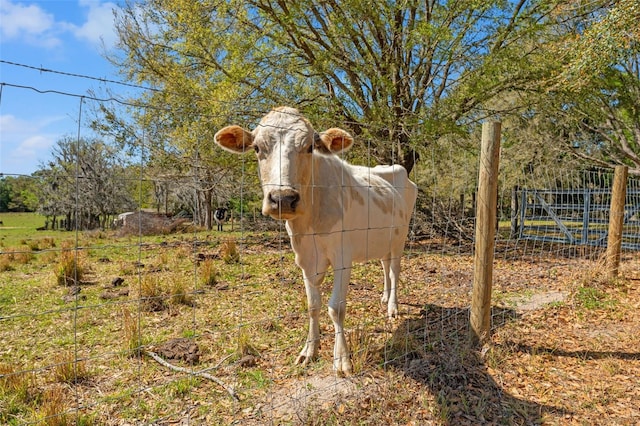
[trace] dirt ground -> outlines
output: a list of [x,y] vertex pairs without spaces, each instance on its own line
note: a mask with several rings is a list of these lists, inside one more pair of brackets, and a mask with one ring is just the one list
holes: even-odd
[[[623,254],[620,279],[607,280],[600,260],[603,253],[572,248],[498,246],[494,263],[490,341],[481,347],[470,345],[469,309],[473,282],[473,258],[470,247],[441,244],[432,241],[410,246],[403,261],[398,318],[389,321],[380,300],[382,272],[377,261],[353,267],[345,322],[355,374],[341,379],[332,373],[333,329],[325,309],[331,278],[323,285],[325,303],[321,316],[321,344],[319,360],[304,368],[293,364],[307,334],[306,302],[300,276],[286,243],[268,236],[239,244],[241,263],[226,265],[215,246],[177,240],[169,244],[131,246],[150,256],[135,267],[159,282],[193,281],[192,255],[199,261],[210,260],[223,272],[215,283],[188,294],[193,301],[169,304],[163,310],[141,310],[140,287],[129,261],[112,262],[104,252],[97,253],[92,279],[104,282],[85,285],[69,302],[61,299],[72,289],[47,281],[46,272],[33,268],[23,276],[42,290],[24,292],[23,303],[53,300],[60,309],[48,311],[37,305],[37,315],[15,315],[5,318],[6,327],[0,332],[6,364],[11,366],[19,352],[23,365],[33,365],[40,399],[18,406],[0,398],[0,410],[13,407],[16,419],[40,422],[41,408],[52,395],[60,395],[60,406],[51,405],[51,419],[82,419],[85,424],[118,425],[381,425],[640,425],[640,256],[634,252]],[[56,359],[62,345],[76,349],[89,367],[85,381],[61,382],[54,375],[56,365],[81,366]],[[142,327],[140,332],[145,351],[152,351],[182,370],[174,370],[147,355],[135,357],[122,346],[126,329],[125,306]],[[219,382],[191,372],[203,370]],[[20,273],[10,275],[14,288]],[[114,273],[125,278],[123,282],[113,280]],[[74,303],[88,308],[73,310]]]
[[[473,268],[470,254],[440,254],[434,255],[419,254],[405,261],[405,287],[400,293],[402,313],[398,321],[374,328],[367,355],[368,368],[351,378],[337,380],[327,369],[282,384],[269,399],[258,404],[258,410],[243,413],[239,423],[306,424],[480,425],[635,425],[640,423],[640,288],[640,272],[637,255],[625,255],[620,280],[606,280],[598,253],[571,257],[556,253],[528,258],[503,253],[496,256],[494,275],[494,299],[491,342],[481,347],[469,346],[469,305]],[[355,280],[351,285],[350,315],[357,315],[359,301],[371,298],[375,286]]]

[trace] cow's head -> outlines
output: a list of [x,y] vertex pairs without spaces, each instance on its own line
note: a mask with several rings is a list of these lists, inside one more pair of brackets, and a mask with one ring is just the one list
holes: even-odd
[[254,148],[258,159],[260,178],[264,195],[262,209],[262,213],[277,219],[289,220],[303,214],[311,202],[309,189],[312,184],[313,156],[339,153],[349,148],[353,142],[353,138],[344,130],[333,128],[321,133],[316,133],[309,122],[294,108],[280,107],[272,111],[263,118],[254,130],[250,132],[238,126],[228,126],[217,132],[214,137],[216,143],[226,150],[235,153],[242,153]]

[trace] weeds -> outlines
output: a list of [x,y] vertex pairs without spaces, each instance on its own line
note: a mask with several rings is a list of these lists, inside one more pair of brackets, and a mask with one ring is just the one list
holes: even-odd
[[82,279],[85,271],[79,260],[78,252],[73,250],[66,249],[61,251],[57,265],[55,267],[55,273],[57,284],[63,286],[77,285],[82,282]]
[[143,309],[150,312],[160,311],[166,309],[165,296],[160,281],[154,277],[146,276],[142,278],[140,286],[140,293],[139,295],[141,303]]
[[75,424],[75,422],[68,416],[66,412],[64,391],[61,387],[57,386],[46,391],[44,395],[42,404],[39,411],[42,418],[42,423],[48,426],[65,426]]
[[36,381],[35,374],[32,372],[16,372],[10,365],[4,364],[0,364],[0,395],[10,395],[17,399],[23,403],[30,403],[35,399]]
[[141,354],[141,340],[139,323],[137,318],[133,316],[130,310],[126,306],[122,308],[123,329],[125,350],[131,357],[139,357]]
[[373,339],[371,333],[362,326],[358,326],[348,334],[349,347],[351,352],[353,372],[357,374],[366,370],[368,366],[372,364],[374,360],[373,353],[374,352]]
[[384,358],[385,363],[394,363],[403,362],[405,359],[415,357],[422,357],[425,351],[423,344],[415,335],[425,328],[424,320],[417,319],[412,321],[408,321],[395,331],[392,336],[386,344],[384,350]]
[[616,302],[608,296],[606,292],[594,287],[579,287],[574,297],[578,305],[587,310],[606,309],[615,306]]
[[216,266],[213,260],[207,258],[201,265],[200,269],[200,273],[201,281],[204,286],[215,286],[218,284],[219,276],[219,271]]
[[193,306],[194,301],[192,296],[187,293],[183,280],[179,278],[173,281],[171,287],[169,297],[171,304],[176,305],[181,305]]
[[238,339],[237,344],[238,342],[237,349],[238,357],[241,358],[248,355],[260,356],[260,352],[252,345],[250,341],[250,337],[246,330],[241,328],[238,332]]
[[200,379],[191,376],[185,378],[176,380],[170,383],[167,388],[168,394],[171,398],[181,398],[189,395],[190,392],[200,384]]
[[53,377],[56,382],[70,384],[76,384],[85,381],[89,378],[89,373],[86,366],[86,362],[81,360],[76,359],[75,355],[71,350],[60,354],[57,356],[53,365]]
[[15,270],[14,264],[20,264],[25,265],[29,263],[34,259],[34,255],[32,252],[25,249],[15,248],[9,248],[0,253],[0,272],[6,271],[10,271]]
[[0,254],[0,272],[12,271],[16,269],[15,268],[12,263],[13,258],[13,254],[11,253],[4,253]]
[[235,239],[230,238],[225,241],[222,245],[221,250],[221,257],[226,264],[240,263],[240,256]]
[[42,397],[37,386],[35,374],[31,371],[15,371],[12,366],[5,364],[0,364],[0,424],[10,424],[23,414],[28,413],[32,410],[32,406],[42,403]]
[[14,259],[16,263],[25,265],[26,264],[30,263],[34,258],[35,257],[33,253],[29,251],[23,250],[19,250],[14,253]]

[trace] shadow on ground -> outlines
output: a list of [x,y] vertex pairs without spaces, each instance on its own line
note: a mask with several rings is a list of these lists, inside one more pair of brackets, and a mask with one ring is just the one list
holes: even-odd
[[[405,320],[397,328],[385,349],[387,365],[399,370],[408,377],[419,382],[430,389],[437,402],[437,417],[446,425],[477,425],[481,424],[530,425],[542,424],[544,412],[552,412],[567,411],[552,406],[542,405],[510,395],[490,374],[487,358],[481,348],[472,346],[469,342],[469,310],[464,308],[448,308],[435,305],[426,305],[419,316]],[[517,317],[516,312],[508,309],[494,308],[492,315],[494,329]]]

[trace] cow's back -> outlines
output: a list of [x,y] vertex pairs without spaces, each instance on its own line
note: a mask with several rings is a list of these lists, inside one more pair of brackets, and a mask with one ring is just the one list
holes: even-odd
[[[294,223],[289,223],[291,233],[300,237],[313,235],[313,246],[322,251],[334,262],[336,258],[348,253],[348,257],[355,261],[389,257],[392,253],[399,256],[403,249],[416,198],[417,188],[408,178],[406,170],[401,166],[377,166],[372,168],[352,165],[336,158],[322,156],[316,164],[314,183],[314,200],[310,215],[305,222],[307,226],[298,226]],[[294,245],[301,242],[299,238],[292,238]]]

